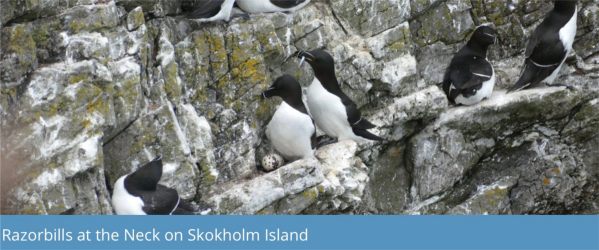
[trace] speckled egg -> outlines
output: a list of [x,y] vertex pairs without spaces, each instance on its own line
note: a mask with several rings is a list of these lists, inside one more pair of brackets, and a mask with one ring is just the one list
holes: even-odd
[[262,164],[263,168],[267,171],[271,171],[276,169],[282,166],[284,162],[283,158],[279,154],[273,153],[269,153],[271,154],[268,154],[262,158]]

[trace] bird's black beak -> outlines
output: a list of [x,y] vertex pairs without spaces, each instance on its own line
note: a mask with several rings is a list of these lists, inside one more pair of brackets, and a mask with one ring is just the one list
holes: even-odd
[[313,55],[309,52],[301,50],[302,51],[297,51],[293,54],[297,57],[300,58],[300,66],[302,65],[305,60],[306,60],[309,62],[311,62],[315,60],[315,56]]
[[276,89],[274,87],[271,87],[263,92],[262,93],[262,99],[264,99],[269,98],[273,96],[273,93]]

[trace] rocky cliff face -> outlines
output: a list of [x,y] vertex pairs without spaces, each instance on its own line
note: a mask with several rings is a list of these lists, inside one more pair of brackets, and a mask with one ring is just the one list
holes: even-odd
[[[503,90],[517,79],[527,36],[552,5],[547,1],[391,0],[339,0],[315,1],[293,15],[280,13],[252,15],[250,19],[235,19],[228,23],[197,23],[180,15],[193,6],[193,1],[136,0],[69,0],[65,1],[1,0],[1,113],[2,213],[56,214],[73,207],[80,214],[111,214],[110,193],[115,180],[161,153],[165,164],[163,184],[176,188],[184,198],[193,200],[204,213],[248,214],[261,213],[372,213],[383,214],[410,213],[460,214],[599,213],[599,4],[595,1],[579,1],[578,33],[575,45],[558,82],[575,86],[576,90],[544,87],[507,94]],[[299,68],[296,59],[284,60],[298,49],[326,48],[335,56],[337,75],[344,90],[360,107],[367,118],[380,127],[374,131],[388,139],[381,143],[357,144],[345,141],[323,147],[316,152],[316,158],[294,162],[267,174],[257,168],[257,163],[270,149],[263,130],[280,100],[261,101],[259,94],[281,73],[295,75],[305,87],[313,77],[307,67]],[[492,48],[489,57],[499,77],[493,98],[471,107],[452,107],[438,86],[446,65],[474,28],[481,23],[493,23],[500,33],[500,44]]]

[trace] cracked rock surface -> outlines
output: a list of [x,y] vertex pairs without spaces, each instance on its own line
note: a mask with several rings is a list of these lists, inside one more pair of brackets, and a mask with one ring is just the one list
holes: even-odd
[[[227,214],[526,214],[599,213],[599,29],[599,3],[591,0],[579,1],[578,30],[572,54],[567,59],[557,82],[576,87],[573,91],[562,87],[543,87],[507,94],[503,91],[518,79],[527,38],[551,6],[550,1],[390,0],[316,0],[294,14],[275,13],[251,15],[250,19],[237,18],[227,23],[197,23],[182,16],[193,7],[194,0],[94,0],[42,1],[2,0],[0,9],[1,37],[0,45],[1,201],[2,214],[57,214],[74,207],[77,214],[113,214],[110,197],[115,180],[161,154],[164,162],[163,184],[177,189],[183,198],[193,201],[204,213]],[[256,167],[262,156],[272,151],[263,130],[281,100],[260,100],[260,93],[283,73],[294,75],[304,87],[312,81],[312,70],[289,58],[295,51],[324,47],[334,55],[336,71],[342,89],[357,103],[365,117],[379,127],[372,131],[386,138],[384,142],[357,144],[346,140],[317,149],[314,158],[297,161],[267,173]],[[497,28],[501,42],[488,52],[498,78],[494,96],[472,107],[452,107],[436,84],[441,81],[446,66],[477,25],[490,22]]]

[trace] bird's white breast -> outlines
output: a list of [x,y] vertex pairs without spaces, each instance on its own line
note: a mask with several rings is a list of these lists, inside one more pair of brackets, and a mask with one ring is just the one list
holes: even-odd
[[126,175],[119,178],[115,183],[112,198],[112,205],[115,211],[119,215],[146,215],[142,208],[144,205],[144,203],[140,197],[133,196],[127,192],[124,185],[124,181],[127,175]]
[[338,140],[350,139],[354,139],[356,138],[347,119],[347,115],[345,106],[339,97],[327,91],[322,85],[319,80],[315,77],[312,83],[308,88],[306,94],[307,102],[310,114],[319,128],[328,135],[340,139]]
[[272,4],[270,0],[237,0],[237,4],[240,8],[249,13],[253,13],[274,12],[281,12],[285,11],[292,12],[301,8],[308,4],[310,0],[304,2],[291,8],[285,9]]
[[221,8],[220,10],[215,16],[208,18],[197,19],[199,20],[197,21],[204,22],[209,22],[216,21],[220,20],[229,21],[231,16],[232,11],[235,0],[226,0],[221,4]]
[[567,52],[571,51],[575,37],[577,29],[577,9],[575,9],[575,11],[573,15],[570,20],[566,23],[566,25],[559,30],[559,36]]
[[554,82],[558,75],[564,62],[565,62],[566,58],[572,49],[573,43],[575,38],[577,27],[577,11],[576,8],[574,13],[570,20],[566,24],[566,25],[559,30],[559,36],[562,43],[566,51],[564,57],[557,68],[546,78],[541,81],[547,84],[551,84]]
[[482,83],[482,87],[473,95],[468,97],[463,97],[461,94],[456,97],[455,102],[459,104],[466,105],[473,105],[478,103],[484,99],[485,98],[489,98],[492,94],[496,80],[496,77],[494,73],[494,69],[492,67],[492,72],[491,77],[490,79]]
[[314,126],[311,119],[308,115],[296,110],[285,102],[282,102],[273,116],[267,127],[266,134],[273,145],[276,151],[280,153],[286,160],[293,160],[301,158],[307,158],[312,156],[313,152],[311,145],[311,137],[315,130]]

